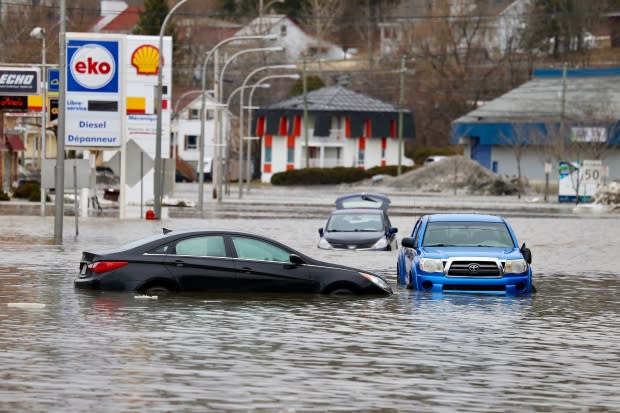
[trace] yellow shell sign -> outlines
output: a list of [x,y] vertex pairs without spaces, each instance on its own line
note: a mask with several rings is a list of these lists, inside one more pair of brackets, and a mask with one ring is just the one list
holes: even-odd
[[155,46],[147,44],[136,48],[131,57],[131,64],[135,67],[138,74],[147,75],[154,75],[158,73],[159,50]]

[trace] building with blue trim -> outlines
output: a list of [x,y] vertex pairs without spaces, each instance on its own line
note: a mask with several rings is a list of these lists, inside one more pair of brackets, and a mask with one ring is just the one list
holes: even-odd
[[534,71],[532,80],[487,103],[452,122],[451,143],[464,145],[465,156],[477,161],[483,166],[501,175],[516,176],[520,163],[521,175],[533,181],[545,179],[544,163],[551,163],[553,168],[551,176],[557,176],[559,161],[580,161],[588,159],[600,159],[609,172],[609,179],[620,179],[620,67],[608,68],[558,69],[540,69]]

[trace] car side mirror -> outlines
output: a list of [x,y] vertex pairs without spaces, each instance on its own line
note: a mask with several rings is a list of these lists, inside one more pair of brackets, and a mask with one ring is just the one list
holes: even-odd
[[401,241],[401,245],[404,247],[410,248],[414,248],[413,238],[409,237],[403,237]]
[[320,236],[323,237],[324,235],[324,230],[321,226],[318,231]]
[[392,227],[389,229],[389,233],[392,234],[394,234],[398,232],[398,229],[396,227]]
[[520,249],[521,252],[525,260],[528,264],[531,264],[532,260],[532,255],[530,249],[525,246],[525,244],[524,242]]
[[295,254],[290,254],[289,259],[290,262],[294,265],[300,265],[305,263],[304,261],[299,255]]

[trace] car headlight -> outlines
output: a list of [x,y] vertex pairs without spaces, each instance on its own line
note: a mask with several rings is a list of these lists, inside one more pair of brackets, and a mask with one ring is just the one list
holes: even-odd
[[441,260],[440,259],[436,259],[422,258],[420,261],[420,269],[425,272],[443,272],[443,265]]
[[318,247],[324,249],[331,249],[333,248],[329,242],[324,238],[321,238],[318,244]]
[[388,243],[386,237],[382,237],[370,248],[375,249],[383,249],[387,247],[388,245]]
[[370,281],[377,286],[382,289],[387,291],[391,291],[391,289],[388,283],[381,278],[374,275],[362,272],[359,272],[360,275]]
[[518,259],[516,260],[507,260],[505,264],[505,267],[504,272],[507,273],[522,273],[526,271],[527,267],[526,261],[522,259]]

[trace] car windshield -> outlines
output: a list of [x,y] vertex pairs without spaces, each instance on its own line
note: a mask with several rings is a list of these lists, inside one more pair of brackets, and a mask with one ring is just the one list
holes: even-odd
[[327,232],[376,232],[383,231],[383,224],[381,214],[359,213],[350,213],[348,214],[338,214],[332,215],[327,224],[326,228]]
[[504,223],[498,222],[430,222],[427,227],[424,235],[423,242],[423,247],[442,246],[471,247],[490,247],[513,248],[514,244],[507,227]]

